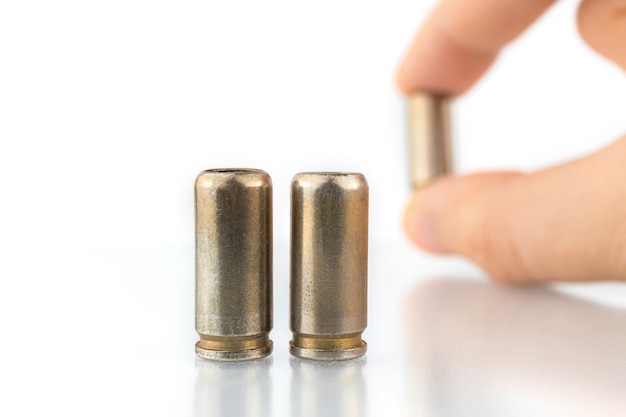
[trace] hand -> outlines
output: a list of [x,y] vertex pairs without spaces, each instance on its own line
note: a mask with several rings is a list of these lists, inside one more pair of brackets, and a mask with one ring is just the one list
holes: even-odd
[[[415,194],[407,210],[405,224],[408,235],[420,247],[432,252],[462,255],[476,262],[495,280],[523,283],[552,281],[626,280],[626,140],[625,136],[607,148],[578,160],[534,173],[497,172],[443,178]],[[472,86],[490,66],[502,48],[524,30],[552,4],[554,0],[441,0],[410,48],[398,72],[398,85],[405,94],[420,90],[459,95]],[[626,70],[626,0],[583,0],[578,12],[578,26],[583,39],[595,50]]]

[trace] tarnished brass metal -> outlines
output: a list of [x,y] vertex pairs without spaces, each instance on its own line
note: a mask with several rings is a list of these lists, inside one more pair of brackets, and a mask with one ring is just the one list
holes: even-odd
[[355,173],[302,173],[295,176],[292,182],[291,231],[291,275],[290,302],[292,339],[290,343],[290,353],[301,358],[324,360],[339,360],[355,358],[364,355],[368,345],[360,338],[367,325],[368,204],[369,191],[365,176]]
[[425,92],[419,92],[411,95],[408,99],[408,108],[410,155],[410,175],[412,188],[417,189],[426,185],[436,178],[452,172],[453,166],[452,161],[450,107],[449,97]]
[[272,187],[269,175],[265,171],[248,169],[218,169],[201,172],[195,182],[196,232],[196,330],[201,337],[196,346],[196,354],[201,358],[227,361],[253,359],[269,355],[272,351],[272,342],[269,337],[273,322],[272,303]]

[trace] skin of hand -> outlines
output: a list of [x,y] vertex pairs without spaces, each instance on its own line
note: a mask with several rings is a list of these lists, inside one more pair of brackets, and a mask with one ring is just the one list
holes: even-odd
[[[578,160],[533,173],[495,172],[446,177],[415,193],[406,210],[405,229],[411,240],[421,248],[436,253],[461,255],[477,263],[495,280],[510,283],[538,283],[555,281],[626,280],[626,196],[624,181],[626,166],[626,135],[607,148]],[[397,80],[400,90],[406,94],[420,90],[437,92],[455,96],[464,93],[485,73],[502,49],[522,32],[552,4],[555,0],[441,0],[410,47],[398,71]],[[578,29],[588,45],[626,70],[626,0],[583,0],[578,11]]]

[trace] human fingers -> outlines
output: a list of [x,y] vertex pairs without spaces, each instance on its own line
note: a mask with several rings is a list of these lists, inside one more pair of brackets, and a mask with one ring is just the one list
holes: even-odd
[[584,0],[580,5],[578,11],[578,26],[582,37],[593,49],[618,64],[622,69],[626,70],[626,0]]
[[433,12],[411,45],[400,66],[397,75],[397,83],[401,91],[407,94],[420,90],[432,91],[449,95],[458,95],[467,90],[489,67],[503,47],[523,31],[555,1],[553,0],[442,0]]
[[611,146],[587,157],[549,169],[530,174],[510,173],[488,173],[469,176],[444,178],[417,193],[406,211],[406,230],[410,238],[419,246],[428,251],[462,255],[476,262],[494,279],[509,282],[579,281],[588,280],[626,280],[626,195],[623,191],[626,161],[626,136]]

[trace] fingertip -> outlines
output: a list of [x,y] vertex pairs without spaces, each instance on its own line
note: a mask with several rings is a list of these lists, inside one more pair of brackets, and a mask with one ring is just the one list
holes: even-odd
[[450,254],[455,253],[475,259],[480,258],[481,246],[475,243],[481,241],[480,234],[485,232],[483,226],[493,212],[495,200],[491,191],[521,174],[512,172],[499,172],[475,174],[468,176],[448,176],[437,180],[430,185],[415,192],[407,205],[404,218],[404,227],[407,235],[414,244],[427,251],[440,254]]
[[608,2],[596,0],[583,0],[579,6],[577,14],[577,23],[580,34],[582,38],[592,49],[619,65],[622,69],[626,70],[626,53],[623,40],[626,36],[626,14],[623,2]]
[[436,24],[429,23],[425,25],[418,34],[405,55],[396,74],[396,83],[400,91],[406,95],[419,91],[433,91],[450,96],[457,96],[467,91],[481,76],[489,67],[497,56],[497,51],[491,51],[475,49],[449,35],[448,31],[443,29]]
[[446,247],[445,249],[439,240],[436,228],[436,221],[427,207],[424,203],[423,195],[428,193],[424,191],[416,191],[413,195],[406,207],[404,217],[404,226],[405,232],[411,241],[417,246],[427,251],[435,253],[447,253]]

